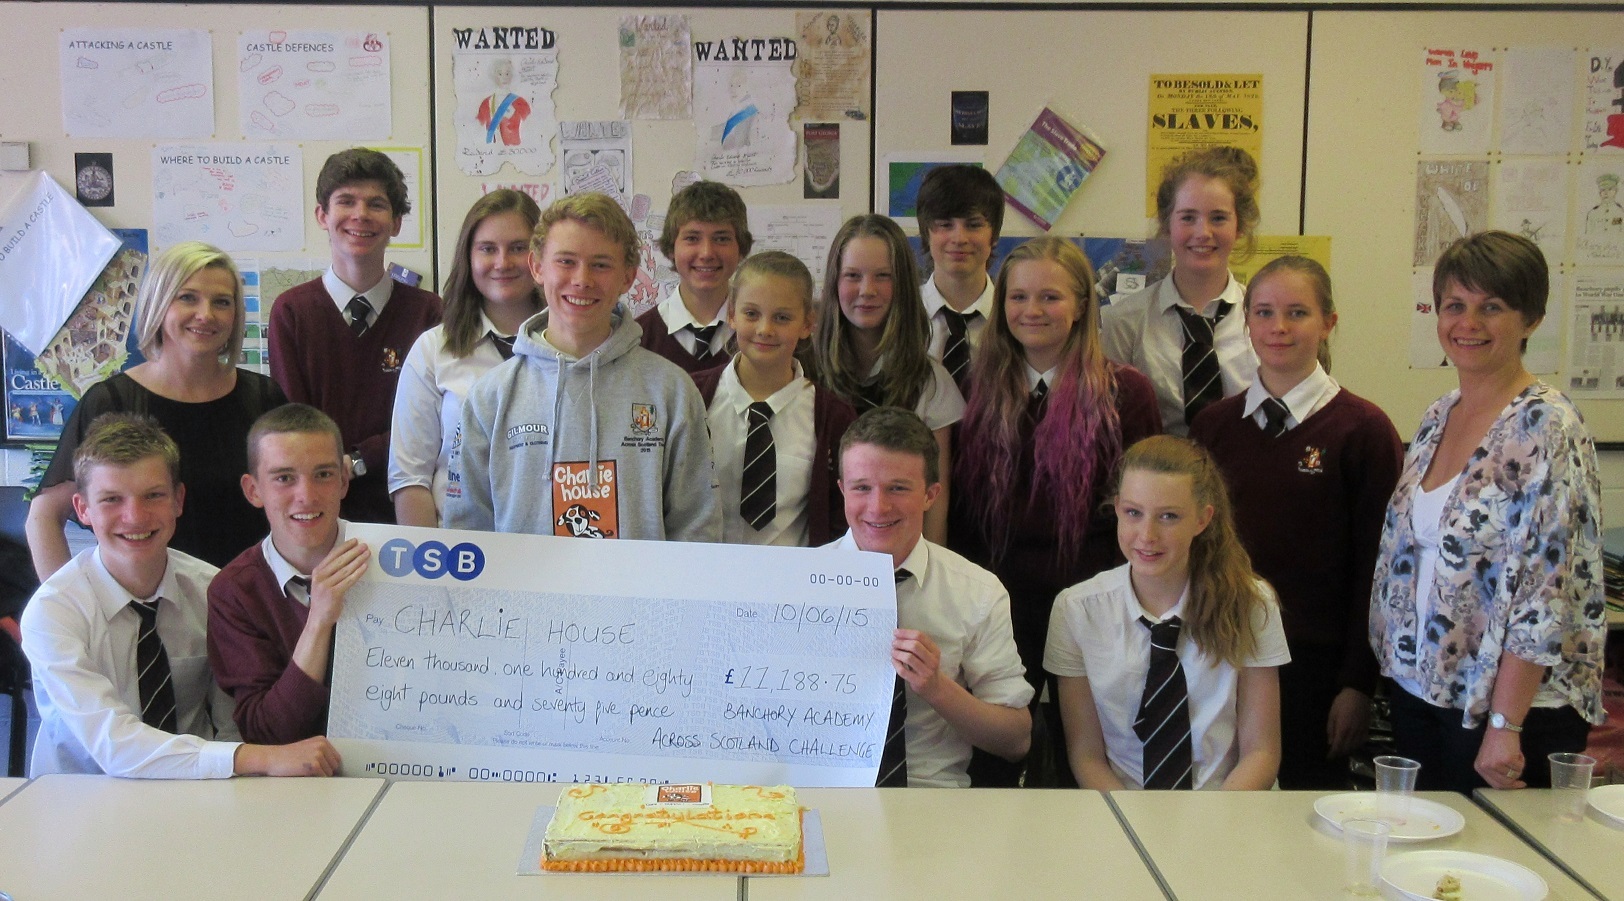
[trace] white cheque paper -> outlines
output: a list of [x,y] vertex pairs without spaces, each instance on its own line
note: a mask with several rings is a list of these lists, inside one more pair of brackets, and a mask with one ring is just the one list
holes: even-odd
[[472,781],[714,781],[823,787],[873,785],[895,684],[889,651],[897,618],[890,560],[882,555],[823,549],[757,548],[733,545],[579,539],[351,524],[349,533],[371,546],[374,563],[350,593],[336,632],[329,735],[344,756],[343,774]]

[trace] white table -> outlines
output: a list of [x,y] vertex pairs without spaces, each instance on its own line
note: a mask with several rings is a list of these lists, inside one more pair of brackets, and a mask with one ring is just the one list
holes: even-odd
[[246,778],[200,781],[117,779],[103,776],[49,775],[36,779],[0,807],[0,888],[21,901],[81,901],[85,899],[244,899],[250,901],[305,898],[320,879],[384,785],[381,779]]
[[1551,813],[1549,791],[1532,789],[1513,791],[1479,789],[1475,795],[1492,812],[1543,853],[1604,897],[1624,899],[1624,827],[1588,808],[1585,820],[1575,823],[1558,822]]
[[[1317,817],[1312,803],[1325,792],[1115,791],[1110,797],[1179,901],[1210,899],[1333,899],[1343,897],[1344,850],[1340,832]],[[1419,796],[1447,805],[1463,814],[1466,827],[1455,836],[1422,843],[1389,845],[1389,856],[1412,850],[1463,850],[1500,857],[1528,867],[1548,882],[1551,901],[1591,901],[1591,894],[1462,794],[1426,791]]]
[[0,804],[3,804],[7,797],[27,783],[28,779],[13,777],[0,777]]
[[391,785],[318,895],[321,900],[342,899],[420,898],[429,899],[597,899],[621,897],[657,898],[661,901],[737,901],[740,879],[734,876],[566,874],[517,875],[517,866],[538,806],[553,806],[564,786],[511,784],[401,781]]
[[1080,790],[902,789],[798,789],[802,804],[819,812],[828,849],[829,877],[746,877],[749,901],[788,899],[854,899],[1045,898],[1164,899],[1163,894],[1100,793]]

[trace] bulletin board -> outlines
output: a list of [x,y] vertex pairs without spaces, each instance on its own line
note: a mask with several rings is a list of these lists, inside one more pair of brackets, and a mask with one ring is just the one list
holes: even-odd
[[[1412,434],[1428,404],[1457,385],[1451,369],[1413,369],[1407,351],[1417,299],[1411,278],[1426,280],[1427,268],[1416,266],[1417,210],[1434,202],[1438,187],[1422,184],[1417,171],[1422,159],[1449,162],[1488,160],[1491,217],[1497,197],[1497,167],[1534,160],[1549,160],[1570,179],[1569,206],[1543,226],[1567,229],[1566,243],[1547,251],[1558,284],[1573,285],[1572,248],[1578,234],[1571,204],[1597,202],[1593,173],[1598,154],[1581,150],[1586,58],[1591,50],[1612,51],[1615,67],[1624,48],[1624,23],[1617,12],[1472,12],[1321,12],[1314,15],[1304,226],[1306,233],[1334,235],[1334,278],[1341,318],[1333,373],[1353,390],[1375,401],[1392,416],[1401,434]],[[1434,146],[1461,133],[1445,133],[1439,74],[1422,72],[1423,52],[1428,49],[1490,48],[1499,51],[1495,76],[1506,73],[1504,49],[1544,48],[1568,57],[1576,86],[1565,153],[1420,153],[1423,144]],[[1624,442],[1624,400],[1598,399],[1571,390],[1565,373],[1540,376],[1572,396],[1598,442]],[[1576,326],[1563,291],[1554,291],[1546,325],[1555,328],[1567,370]],[[1489,139],[1492,147],[1515,146],[1513,117],[1495,115]],[[1475,78],[1503,98],[1511,86],[1480,71]],[[1600,157],[1624,171],[1624,150],[1614,149]],[[1560,104],[1546,104],[1540,115],[1561,125]],[[1586,266],[1584,272],[1624,279],[1617,268]],[[1467,129],[1471,112],[1500,111],[1492,101],[1460,114]],[[1425,320],[1415,324],[1418,347],[1425,347]],[[1528,216],[1518,215],[1503,224],[1514,232]],[[1624,338],[1611,345],[1624,368]]]
[[[1144,238],[1154,227],[1145,210],[1148,93],[1151,74],[1232,73],[1263,76],[1261,233],[1298,234],[1308,12],[1166,11],[1056,11],[1027,9],[994,11],[882,10],[877,15],[875,208],[887,212],[888,160],[906,156],[974,162],[996,171],[1046,104],[1074,125],[1090,129],[1105,147],[1107,153],[1053,227],[1052,234]],[[985,146],[952,146],[951,107],[953,91],[988,91],[988,125]],[[1004,232],[1016,236],[1041,232],[1012,209],[1006,211]]]
[[[30,143],[33,168],[43,168],[72,192],[75,184],[75,153],[111,153],[117,203],[92,210],[108,228],[154,228],[154,147],[160,144],[232,144],[271,141],[298,147],[303,179],[296,206],[302,213],[303,245],[290,251],[244,251],[225,236],[211,241],[239,258],[255,257],[262,265],[325,266],[329,256],[326,236],[314,219],[316,178],[327,155],[358,143],[398,152],[400,161],[421,159],[426,167],[431,133],[428,70],[415,63],[429,56],[428,7],[394,6],[102,3],[0,3],[0,34],[5,34],[7,50],[0,58],[0,139]],[[65,133],[59,40],[62,30],[69,27],[207,29],[212,50],[214,133],[206,138],[73,137]],[[243,135],[239,114],[240,35],[247,29],[373,33],[388,41],[390,131],[374,140],[282,140]],[[432,241],[411,242],[403,233],[388,259],[422,274],[431,287],[434,268]],[[434,216],[435,200],[423,169],[413,211],[425,237]],[[156,235],[152,235],[152,250],[162,250]]]
[[[511,53],[519,67],[544,57],[540,44],[552,39],[556,56],[556,87],[551,94],[557,120],[579,122],[620,120],[622,24],[636,14],[684,19],[691,43],[747,40],[752,61],[758,55],[769,64],[775,48],[754,41],[797,37],[797,9],[789,8],[754,9],[435,6],[432,11],[435,42],[436,182],[443,215],[437,232],[442,273],[448,269],[463,214],[483,194],[494,187],[517,187],[541,199],[542,206],[562,195],[567,162],[559,159],[558,138],[543,152],[549,167],[540,173],[525,172],[512,160],[506,160],[491,174],[470,173],[459,154],[456,52],[459,31],[473,44],[483,30],[494,44],[497,28],[537,28],[548,34],[524,33],[523,40],[538,46]],[[866,95],[855,116],[839,116],[839,197],[807,199],[803,176],[802,120],[789,122],[794,140],[791,176],[782,182],[736,188],[753,212],[766,207],[798,207],[837,225],[847,217],[868,211],[871,114]],[[629,120],[631,206],[634,222],[647,241],[654,245],[679,174],[690,179],[698,171],[696,118],[662,120],[639,118]],[[854,26],[866,34],[872,21],[868,9],[834,11],[852,21],[838,25],[847,33]],[[645,268],[652,262],[665,280],[672,276],[656,246],[645,248]],[[652,303],[641,275],[630,296],[636,311]],[[770,246],[758,227],[756,247]],[[810,267],[821,279],[821,264]]]

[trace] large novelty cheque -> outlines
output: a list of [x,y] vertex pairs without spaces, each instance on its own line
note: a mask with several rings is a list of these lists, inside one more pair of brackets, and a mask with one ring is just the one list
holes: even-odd
[[852,551],[567,538],[352,524],[347,534],[369,544],[374,558],[366,575],[350,591],[335,636],[329,736],[343,755],[343,774],[410,779],[538,782],[707,781],[814,786],[872,786],[877,771],[895,681],[889,653],[897,610],[889,557]]

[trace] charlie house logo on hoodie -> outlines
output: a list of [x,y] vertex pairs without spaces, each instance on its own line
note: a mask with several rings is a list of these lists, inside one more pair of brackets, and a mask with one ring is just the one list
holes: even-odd
[[590,477],[591,470],[589,462],[555,462],[552,469],[552,505],[554,513],[554,535],[562,537],[613,538],[618,536],[618,483],[615,460],[597,462],[597,477],[595,481]]

